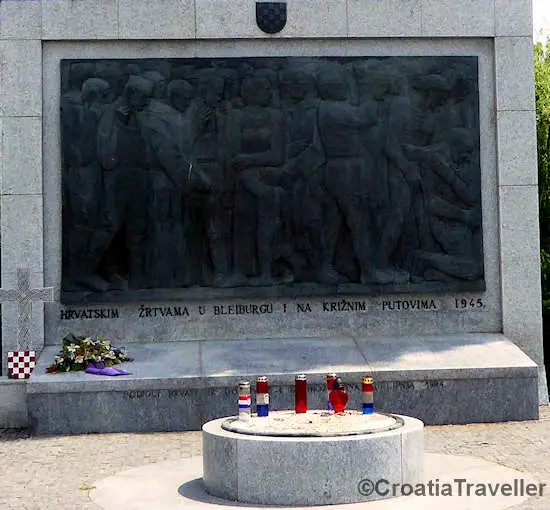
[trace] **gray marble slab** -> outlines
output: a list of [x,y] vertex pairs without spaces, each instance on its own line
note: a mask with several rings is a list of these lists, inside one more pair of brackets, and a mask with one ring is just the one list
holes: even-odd
[[393,412],[413,416],[430,425],[485,423],[531,420],[538,419],[537,376],[531,377],[500,377],[480,379],[424,380],[419,376],[416,380],[402,381],[396,380],[376,383],[375,398],[375,409],[379,411]]
[[146,0],[118,0],[118,36],[122,39],[189,39],[195,38],[195,9],[194,0],[163,0],[159,2],[153,2]]
[[37,1],[3,0],[0,4],[0,39],[40,39],[41,35],[41,3]]
[[506,0],[495,0],[495,30],[497,36],[532,36],[533,30],[533,19],[532,0],[516,0],[512,1]]
[[160,389],[145,391],[121,391],[81,392],[46,394],[28,394],[29,425],[34,434],[72,434],[122,432],[160,432],[180,430],[197,430],[201,427],[200,408],[200,401],[192,391]]
[[[501,220],[500,235],[502,246],[501,270],[503,281],[502,286],[503,332],[507,337],[512,338],[517,345],[542,368],[543,364],[543,348],[541,309],[541,298],[539,248],[539,229],[537,217],[537,201],[538,191],[536,186],[507,186],[502,189],[500,204],[501,210]],[[541,378],[541,385],[546,383],[545,378]],[[545,394],[544,387],[540,393]]]
[[536,364],[515,345],[502,335],[494,334],[464,334],[460,335],[440,335],[390,338],[358,339],[357,343],[377,378],[393,380],[428,379],[460,379],[466,377],[471,379],[504,376],[532,376],[537,370]]
[[28,269],[33,273],[41,273],[43,269],[43,200],[41,195],[2,195],[0,199],[2,213],[1,236],[2,242],[1,265],[3,273],[15,273],[20,268]]
[[26,386],[25,381],[13,380],[0,376],[0,393],[1,397],[0,404],[0,428],[19,428],[28,426],[28,418],[26,400]]
[[537,156],[536,117],[529,111],[499,111],[497,115],[498,119],[498,149],[499,171],[499,185],[537,185],[538,180],[537,167]]
[[494,0],[470,0],[458,3],[454,0],[422,0],[422,35],[427,36],[454,36],[458,37],[471,36],[495,36]]
[[0,71],[2,78],[0,82],[0,115],[7,116],[41,116],[42,110],[42,56],[40,40],[0,40]]
[[8,117],[3,119],[2,126],[2,136],[3,142],[1,164],[2,176],[1,189],[3,195],[42,194],[42,121],[40,117]]
[[[237,414],[237,383],[243,378],[250,380],[254,389],[254,375],[267,375],[270,382],[270,404],[274,410],[294,408],[294,376],[298,371],[308,374],[308,408],[326,408],[325,373],[336,371],[343,379],[349,394],[348,409],[361,410],[361,377],[367,374],[375,375],[375,406],[378,410],[401,413],[420,418],[428,424],[483,422],[536,419],[538,415],[537,382],[537,367],[521,350],[501,335],[443,335],[438,337],[381,338],[372,340],[344,338],[231,341],[223,342],[174,342],[163,344],[128,344],[128,352],[136,361],[121,366],[134,373],[130,376],[104,377],[82,373],[44,374],[45,367],[52,362],[58,348],[46,347],[27,385],[31,426],[36,433],[67,433],[129,431],[195,430],[203,423],[219,417]],[[81,416],[87,414],[94,409],[94,418],[88,426]]]
[[342,372],[356,372],[368,370],[366,362],[354,342],[351,338],[324,338],[322,339],[268,339],[261,341],[206,341],[202,343],[202,363],[204,374],[213,377],[264,374],[326,373],[331,371]]
[[533,111],[535,106],[534,80],[516,79],[517,76],[533,76],[533,45],[532,36],[524,36],[522,37],[499,37],[495,39],[496,88],[497,110],[522,110]]
[[380,0],[370,3],[363,0],[348,0],[348,14],[349,36],[356,37],[385,37],[420,36],[422,29],[422,11],[421,0],[408,0],[404,6],[402,0]]
[[60,346],[48,346],[43,350],[38,363],[28,384],[28,393],[52,393],[98,391],[116,391],[147,390],[155,388],[176,389],[181,386],[194,387],[200,386],[198,379],[201,374],[198,342],[181,342],[168,344],[132,344],[126,347],[126,353],[135,361],[122,363],[118,367],[132,373],[130,375],[117,377],[88,374],[82,371],[63,373],[46,373],[46,367],[53,363],[55,356],[60,350]]
[[84,2],[75,2],[71,0],[54,0],[50,1],[42,1],[42,40],[87,39],[109,39],[116,38],[118,34],[118,0],[88,0]]

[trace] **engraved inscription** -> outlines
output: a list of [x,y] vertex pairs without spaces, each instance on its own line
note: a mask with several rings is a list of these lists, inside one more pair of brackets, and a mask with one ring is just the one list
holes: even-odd
[[138,400],[149,399],[158,400],[164,397],[171,399],[175,399],[184,398],[189,396],[189,392],[187,390],[177,389],[173,389],[169,390],[133,390],[124,392],[124,398],[128,400]]
[[[442,303],[437,298],[423,298],[393,299],[384,299],[378,302],[345,298],[315,302],[305,301],[296,302],[292,304],[272,302],[254,303],[186,305],[159,306],[155,307],[141,305],[137,308],[129,311],[130,316],[134,316],[139,319],[155,319],[176,320],[194,317],[266,315],[294,313],[298,314],[307,313],[360,313],[381,311],[388,312],[423,312],[438,311],[442,309]],[[124,317],[119,308],[87,308],[85,309],[64,309],[60,311],[60,320],[119,319]],[[443,308],[461,312],[478,312],[486,310],[486,303],[483,297],[450,297],[443,302]]]
[[103,308],[99,309],[68,309],[60,310],[60,320],[94,319],[116,319],[120,318],[120,313],[119,309],[111,308]]
[[269,314],[273,313],[273,304],[264,303],[259,305],[257,304],[246,304],[224,305],[213,305],[213,311],[214,315],[256,315]]
[[485,304],[482,298],[455,298],[455,308],[459,310],[479,310],[485,308]]
[[439,304],[436,300],[432,299],[398,299],[396,300],[386,300],[382,302],[382,310],[395,311],[414,311],[419,310],[423,311],[428,310],[439,310]]

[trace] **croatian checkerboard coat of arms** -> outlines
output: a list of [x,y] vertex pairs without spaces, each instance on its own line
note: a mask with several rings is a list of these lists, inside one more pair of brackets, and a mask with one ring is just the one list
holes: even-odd
[[273,34],[281,31],[285,27],[287,19],[287,7],[286,2],[268,2],[258,1],[256,4],[256,20],[259,28],[266,33]]
[[9,351],[7,361],[8,373],[8,377],[12,379],[28,379],[30,376],[36,364],[36,352],[28,350],[29,351]]

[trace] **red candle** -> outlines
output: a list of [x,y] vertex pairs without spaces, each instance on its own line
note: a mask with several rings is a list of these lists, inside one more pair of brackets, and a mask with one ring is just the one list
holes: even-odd
[[262,376],[257,378],[256,385],[256,392],[257,416],[264,417],[269,415],[269,386],[268,377]]
[[298,414],[307,412],[307,379],[304,374],[296,375],[295,382],[295,412]]
[[343,384],[341,379],[337,378],[333,385],[333,389],[330,393],[329,399],[336,414],[343,413],[345,409],[348,402],[348,395]]
[[258,377],[256,383],[256,392],[261,394],[265,394],[269,393],[269,387],[268,378],[264,376],[262,377]]

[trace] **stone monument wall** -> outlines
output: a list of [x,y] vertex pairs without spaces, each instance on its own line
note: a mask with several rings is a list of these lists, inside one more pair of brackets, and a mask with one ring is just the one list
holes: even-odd
[[[496,133],[491,118],[494,112],[493,98],[494,74],[490,45],[483,39],[451,41],[434,39],[409,41],[406,48],[399,49],[393,40],[326,41],[321,48],[316,41],[290,41],[279,39],[236,42],[216,57],[301,55],[343,57],[396,55],[435,58],[439,55],[476,57],[479,70],[480,154],[484,259],[486,290],[469,291],[458,288],[441,292],[415,290],[413,284],[387,289],[379,285],[370,293],[345,292],[340,289],[337,296],[328,286],[321,296],[305,289],[303,295],[292,295],[293,289],[283,285],[247,289],[257,293],[250,298],[237,296],[244,289],[209,289],[205,295],[204,287],[186,288],[187,295],[152,300],[146,288],[140,302],[124,303],[124,299],[104,298],[102,303],[71,303],[47,305],[47,343],[55,343],[63,333],[77,328],[83,332],[95,332],[113,338],[135,341],[169,341],[201,339],[311,337],[332,336],[336,334],[369,336],[469,332],[495,332],[501,329],[501,309],[498,268],[487,261],[499,259],[497,235],[497,205],[491,192],[496,186],[496,159],[490,148]],[[52,279],[62,281],[61,237],[62,179],[60,108],[61,89],[60,64],[63,59],[120,58],[129,59],[191,55],[201,58],[214,54],[218,46],[210,41],[194,42],[150,43],[145,51],[136,43],[127,43],[124,50],[118,43],[50,43],[44,53],[45,70],[44,83],[46,92],[52,103],[45,120],[48,140],[45,161],[45,195],[46,219],[45,252],[52,255]]]
[[[254,1],[172,0],[157,1],[127,0],[58,0],[21,2],[5,0],[0,3],[0,82],[2,286],[5,290],[17,286],[17,269],[29,268],[32,288],[54,287],[55,303],[33,302],[32,313],[27,325],[33,348],[58,343],[65,332],[102,334],[118,341],[163,341],[248,338],[328,337],[336,335],[397,336],[467,332],[503,332],[540,365],[541,401],[547,401],[542,349],[533,68],[531,4],[530,0],[420,0],[367,2],[362,0],[288,0],[288,24],[279,34],[267,35],[256,26]],[[485,290],[412,293],[350,294],[283,296],[268,291],[260,297],[165,298],[131,303],[114,301],[91,304],[61,304],[62,248],[61,61],[65,59],[154,59],[266,57],[476,57],[478,69],[479,103],[481,215],[483,227],[483,258]],[[7,351],[15,347],[21,334],[20,303],[3,303],[3,367]]]

